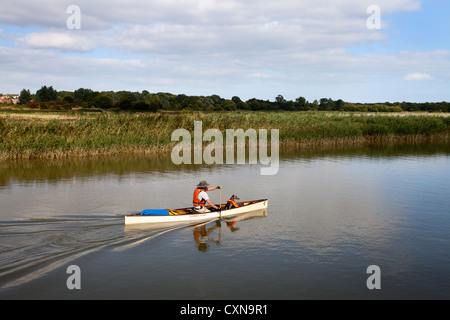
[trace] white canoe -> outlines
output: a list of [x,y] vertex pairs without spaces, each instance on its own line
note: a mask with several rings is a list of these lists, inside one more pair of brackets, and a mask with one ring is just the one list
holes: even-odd
[[167,215],[141,215],[141,213],[125,215],[125,225],[156,223],[194,223],[238,216],[242,214],[257,210],[267,209],[268,203],[268,199],[260,199],[262,200],[257,200],[241,202],[237,202],[238,206],[237,208],[225,209],[225,204],[220,205],[223,209],[220,211],[216,211],[204,213],[189,213],[191,208],[171,209],[167,209]]

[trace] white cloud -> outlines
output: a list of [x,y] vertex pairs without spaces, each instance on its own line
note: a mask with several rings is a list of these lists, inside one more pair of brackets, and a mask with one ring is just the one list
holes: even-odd
[[[225,94],[231,92],[245,99],[253,97],[272,98],[278,94],[284,94],[286,98],[294,99],[306,88],[312,92],[338,92],[331,98],[344,98],[345,92],[336,88],[345,88],[350,95],[355,93],[354,86],[366,85],[371,90],[373,83],[397,80],[404,86],[414,84],[403,80],[423,79],[432,74],[434,79],[448,79],[447,67],[450,60],[450,51],[410,51],[364,54],[350,53],[346,48],[380,43],[389,36],[382,30],[369,30],[366,25],[367,8],[374,0],[318,0],[314,1],[298,0],[155,0],[151,1],[81,0],[75,1],[81,10],[81,30],[68,30],[66,26],[67,7],[74,3],[70,0],[48,0],[40,3],[23,0],[5,2],[0,15],[3,31],[0,36],[11,40],[15,47],[0,47],[0,78],[9,80],[0,86],[10,86],[12,92],[24,87],[35,90],[46,83],[60,90],[73,90],[83,86],[97,90],[133,90],[168,91],[184,93]],[[384,16],[393,13],[420,9],[420,2],[416,0],[376,0],[381,9],[383,28],[389,24]],[[425,74],[408,74],[420,67]],[[11,31],[7,25],[14,25],[18,31]]]
[[[362,18],[367,17],[366,8],[373,4],[373,0],[348,0],[344,1],[326,0],[188,0],[124,0],[77,0],[75,4],[81,8],[82,21],[85,28],[110,27],[119,24],[150,24],[159,23],[193,25],[205,24],[210,25],[220,25],[253,24],[273,21],[302,20],[308,19],[325,21],[335,26],[338,21],[344,23],[350,18]],[[49,0],[39,2],[27,0],[16,0],[4,3],[0,12],[0,19],[2,23],[22,26],[57,27],[64,27],[67,16],[66,10],[69,5],[73,4],[73,0]],[[376,4],[382,8],[382,14],[389,14],[393,12],[416,10],[420,9],[420,0],[377,0]]]
[[406,81],[425,81],[432,80],[432,76],[426,73],[414,72],[415,73],[410,73],[403,78]]
[[352,19],[346,22],[331,24],[325,21],[306,19],[299,21],[263,21],[250,24],[214,25],[186,25],[174,23],[131,24],[119,25],[107,30],[90,30],[83,28],[79,31],[51,29],[51,31],[30,33],[16,39],[16,44],[25,47],[80,52],[93,50],[97,48],[106,48],[115,49],[129,54],[166,55],[184,55],[195,54],[220,55],[233,53],[238,56],[281,51],[286,52],[303,52],[328,48],[338,48],[382,40],[387,36],[378,32],[372,32],[365,27],[365,19]]
[[[81,52],[103,47],[117,49],[125,53],[177,55],[210,53],[219,54],[234,52],[241,56],[264,51],[304,51],[351,46],[383,40],[386,36],[380,32],[371,30],[366,27],[367,7],[372,4],[373,0],[348,0],[344,1],[326,0],[307,1],[303,0],[157,0],[150,1],[136,0],[123,1],[119,0],[78,0],[77,4],[81,11],[81,32],[75,31],[71,34],[67,32],[66,20],[69,16],[66,11],[67,7],[72,4],[72,0],[49,0],[37,3],[26,0],[16,0],[5,3],[0,12],[0,22],[21,26],[35,26],[44,30],[18,36],[16,43],[25,47]],[[384,14],[400,11],[417,10],[420,6],[418,0],[377,0]]]
[[[345,98],[357,92],[352,88],[366,84],[369,90],[373,83],[392,81],[418,65],[424,65],[435,78],[448,79],[448,74],[442,66],[447,64],[450,59],[450,51],[436,51],[425,53],[410,52],[357,55],[342,49],[327,49],[311,52],[291,52],[268,55],[261,53],[259,57],[254,59],[219,56],[205,60],[194,55],[167,57],[162,55],[151,59],[141,58],[95,58],[83,55],[68,57],[62,52],[49,52],[45,50],[9,49],[0,47],[0,77],[9,81],[2,85],[2,91],[16,91],[26,87],[34,91],[44,84],[52,85],[58,90],[74,90],[81,87],[87,87],[97,90],[131,90],[168,91],[173,93],[204,94],[237,95],[244,99],[255,97],[267,99],[272,99],[278,94],[284,94],[286,98],[293,99],[301,95],[306,95],[306,87],[312,94],[306,98],[313,99],[329,96],[326,92],[336,86],[345,86],[348,92],[340,91],[333,98]],[[387,101],[382,96],[396,92],[394,86],[382,92],[373,89],[372,95],[379,96],[380,101]],[[272,88],[281,87],[278,93]]]
[[99,45],[95,37],[84,36],[79,33],[73,32],[42,32],[38,33],[30,33],[21,38],[16,39],[16,43],[17,45],[35,49],[55,49],[63,51],[84,52],[92,50]]

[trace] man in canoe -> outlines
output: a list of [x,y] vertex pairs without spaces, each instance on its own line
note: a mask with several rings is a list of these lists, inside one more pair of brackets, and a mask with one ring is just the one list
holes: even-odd
[[193,199],[194,211],[200,213],[210,212],[210,210],[206,208],[206,204],[210,205],[214,210],[219,210],[219,209],[215,204],[211,202],[207,193],[207,191],[210,191],[221,188],[220,186],[214,187],[208,187],[210,186],[206,181],[202,181],[196,186],[198,187],[194,190]]

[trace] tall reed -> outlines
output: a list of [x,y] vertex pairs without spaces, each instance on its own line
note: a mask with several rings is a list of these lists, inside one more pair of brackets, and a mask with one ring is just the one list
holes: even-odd
[[9,118],[0,118],[0,159],[44,157],[62,157],[72,155],[108,154],[130,152],[160,152],[170,150],[176,142],[171,142],[171,134],[175,129],[184,128],[193,133],[194,121],[202,121],[203,130],[215,127],[225,133],[225,129],[268,129],[279,129],[280,142],[287,145],[306,144],[322,144],[328,141],[365,142],[383,139],[427,139],[434,138],[448,141],[450,130],[450,118],[437,116],[358,115],[342,113],[308,112],[272,113],[268,112],[254,113],[233,113],[189,113],[171,114],[165,113],[147,114],[115,113],[98,115],[94,117],[81,116],[76,119],[66,120],[44,120],[40,119],[24,120]]

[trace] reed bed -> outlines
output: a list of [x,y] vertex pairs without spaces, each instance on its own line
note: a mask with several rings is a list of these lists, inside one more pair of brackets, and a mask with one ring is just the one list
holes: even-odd
[[202,121],[203,131],[212,128],[220,129],[225,137],[225,129],[267,129],[270,134],[270,129],[279,129],[280,146],[286,148],[295,148],[307,146],[347,145],[389,142],[397,143],[427,141],[449,141],[450,118],[437,116],[359,115],[344,113],[318,112],[301,112],[279,113],[264,112],[258,113],[191,113],[169,114],[165,113],[147,114],[114,113],[98,115],[91,117],[81,115],[74,119],[19,119],[11,117],[0,118],[0,160],[12,159],[57,158],[128,153],[168,153],[176,143],[171,141],[171,135],[174,130],[184,128],[193,133],[194,121]]

